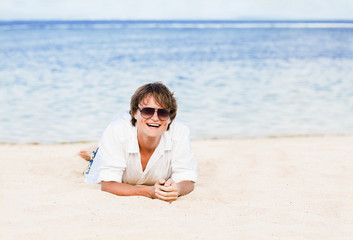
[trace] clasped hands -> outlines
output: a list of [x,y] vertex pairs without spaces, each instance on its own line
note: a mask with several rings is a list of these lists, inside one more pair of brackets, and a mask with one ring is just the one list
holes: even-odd
[[176,201],[179,195],[179,191],[177,183],[172,180],[173,179],[168,179],[167,181],[164,179],[160,179],[154,186],[154,192],[155,198],[165,201],[170,202]]

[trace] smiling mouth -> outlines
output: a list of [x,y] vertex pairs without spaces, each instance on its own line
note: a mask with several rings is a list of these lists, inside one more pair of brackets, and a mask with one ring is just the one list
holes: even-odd
[[159,128],[160,126],[161,125],[155,124],[146,124],[150,127]]

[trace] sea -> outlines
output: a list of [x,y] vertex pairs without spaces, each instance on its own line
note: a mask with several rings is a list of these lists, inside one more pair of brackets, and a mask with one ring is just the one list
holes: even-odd
[[220,139],[305,136],[346,135],[353,134],[353,21],[0,21],[0,142],[13,143],[66,143],[86,141],[98,141],[105,128],[116,115],[129,110],[130,97],[139,86],[149,82],[162,81],[175,95],[178,102],[178,118],[190,127],[192,139]]

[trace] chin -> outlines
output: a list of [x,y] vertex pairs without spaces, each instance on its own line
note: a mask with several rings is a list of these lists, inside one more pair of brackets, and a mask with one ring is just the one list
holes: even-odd
[[163,135],[164,131],[160,131],[162,132],[147,132],[146,135],[150,137],[158,137],[162,135]]

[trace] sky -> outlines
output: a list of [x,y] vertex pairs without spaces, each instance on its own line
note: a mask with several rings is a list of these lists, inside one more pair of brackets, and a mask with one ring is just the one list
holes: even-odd
[[204,19],[211,20],[322,20],[353,20],[353,0],[0,0],[0,20],[116,20],[182,20],[200,20]]

